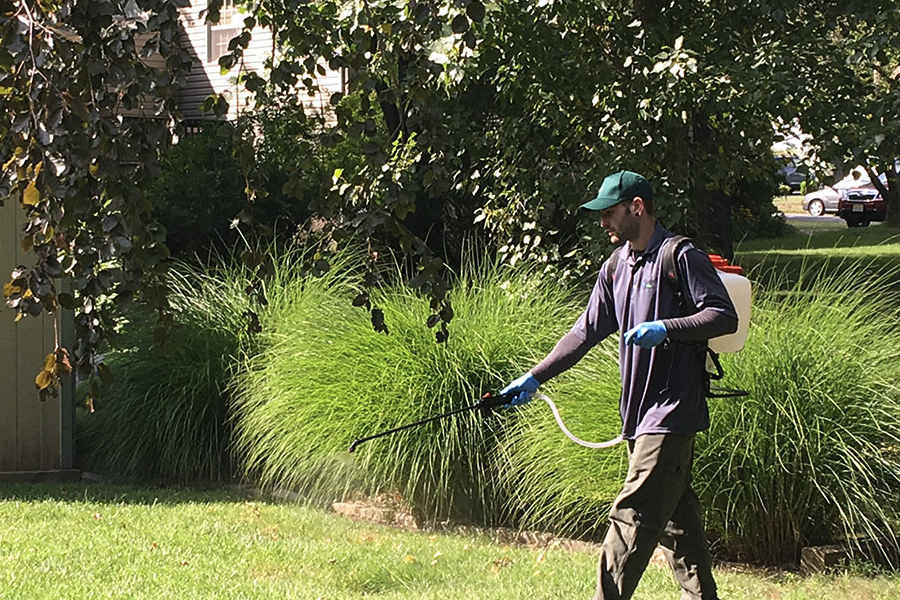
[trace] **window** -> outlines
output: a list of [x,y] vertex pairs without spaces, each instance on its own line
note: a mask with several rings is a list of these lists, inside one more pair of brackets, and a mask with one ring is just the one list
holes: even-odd
[[217,62],[220,57],[228,52],[228,46],[231,39],[239,34],[242,24],[239,18],[238,12],[234,5],[234,0],[223,0],[220,12],[220,18],[219,23],[215,24],[211,23],[207,24],[207,61],[211,63]]

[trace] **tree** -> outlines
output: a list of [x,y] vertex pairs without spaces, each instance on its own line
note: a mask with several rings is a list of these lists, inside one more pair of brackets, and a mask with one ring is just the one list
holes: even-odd
[[[888,223],[900,228],[900,177],[897,160],[900,156],[900,8],[893,2],[851,2],[838,5],[824,1],[813,5],[804,24],[810,44],[796,49],[807,65],[805,69],[795,71],[807,87],[796,95],[799,100],[795,116],[803,131],[811,136],[818,157],[838,166],[863,166],[886,201]],[[885,185],[878,178],[879,173],[887,176]]]
[[[257,25],[273,30],[274,51],[265,73],[239,75],[262,109],[289,105],[284,100],[317,89],[316,80],[328,68],[346,71],[349,93],[332,96],[336,121],[318,138],[322,145],[350,144],[361,151],[333,170],[331,190],[302,200],[315,217],[317,231],[339,243],[351,233],[370,242],[372,268],[363,285],[378,285],[377,257],[388,247],[413,258],[408,283],[432,299],[428,323],[444,341],[454,312],[447,299],[447,264],[454,266],[462,231],[476,231],[510,262],[533,259],[562,276],[589,274],[608,249],[590,219],[577,219],[578,207],[605,174],[628,167],[652,178],[661,197],[660,216],[665,223],[730,256],[732,212],[749,210],[768,216],[775,210],[765,192],[775,176],[770,149],[778,134],[772,123],[801,123],[831,155],[849,159],[877,157],[880,171],[897,152],[897,9],[886,4],[754,0],[741,4],[719,0],[587,0],[583,1],[381,0],[240,2],[248,19],[221,62],[225,69],[239,64]],[[76,311],[79,339],[74,351],[77,368],[91,375],[91,357],[113,332],[100,300],[138,298],[158,311],[165,326],[163,231],[153,221],[141,189],[158,173],[159,149],[168,144],[178,118],[173,99],[179,75],[189,67],[189,56],[179,45],[177,3],[160,0],[20,1],[2,4],[0,63],[3,187],[30,215],[25,244],[35,253],[35,265],[16,270],[4,289],[8,304],[24,315],[71,305]],[[256,153],[264,150],[251,114],[235,152],[246,181],[250,204],[270,191]],[[388,325],[363,288],[354,303],[371,309],[373,324],[387,333]],[[300,200],[300,175],[277,184]],[[846,124],[852,102],[865,108],[861,121]],[[69,295],[56,292],[63,276],[74,282]],[[221,1],[209,5],[209,18],[216,20]],[[223,100],[212,98],[208,107],[222,111]],[[898,186],[892,174],[885,196]],[[141,57],[161,59],[155,67]]]
[[[3,166],[0,178],[0,201],[17,201],[28,218],[21,244],[35,255],[34,265],[17,267],[3,287],[8,306],[17,310],[17,318],[63,307],[74,310],[77,340],[73,350],[74,368],[86,379],[109,375],[102,365],[96,372],[94,355],[113,334],[112,318],[101,308],[106,297],[122,303],[138,295],[164,317],[165,299],[162,276],[165,268],[164,232],[154,224],[140,190],[158,171],[158,149],[168,144],[174,127],[174,94],[179,76],[190,64],[190,56],[180,46],[177,3],[161,0],[22,1],[0,3],[0,154]],[[67,349],[58,348],[37,382],[43,394],[54,392],[58,380],[46,374],[62,374],[69,359]],[[146,62],[152,55],[162,59],[158,67]],[[68,280],[69,291],[61,292],[60,281]]]

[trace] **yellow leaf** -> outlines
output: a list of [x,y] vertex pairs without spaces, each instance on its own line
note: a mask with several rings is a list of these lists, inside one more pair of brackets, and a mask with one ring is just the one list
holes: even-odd
[[35,385],[39,390],[43,390],[48,388],[54,383],[54,379],[51,373],[43,369],[37,376],[35,380]]
[[23,193],[22,204],[28,206],[37,206],[41,200],[40,193],[34,182],[30,182]]
[[416,558],[410,555],[406,555],[405,560],[408,563],[414,563],[416,562]]
[[5,297],[9,298],[16,294],[21,293],[22,288],[13,282],[8,282],[4,284],[3,291]]
[[43,369],[51,373],[56,364],[56,358],[55,353],[51,352],[45,358]]
[[42,168],[43,161],[40,161],[34,165],[34,175],[35,179],[40,175]]

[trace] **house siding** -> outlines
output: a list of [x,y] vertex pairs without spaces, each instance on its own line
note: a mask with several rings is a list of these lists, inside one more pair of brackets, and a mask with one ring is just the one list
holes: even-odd
[[[252,97],[236,80],[242,69],[261,73],[266,59],[272,53],[273,37],[270,30],[258,27],[252,30],[249,47],[245,50],[243,63],[223,75],[217,60],[209,61],[209,27],[205,22],[206,0],[192,1],[189,6],[181,9],[185,45],[193,59],[193,66],[183,82],[178,100],[180,111],[184,119],[189,121],[215,118],[212,114],[201,110],[201,106],[208,96],[215,94],[223,94],[229,102],[229,111],[225,118],[234,119],[240,112],[252,107]],[[343,80],[340,72],[330,71],[317,79],[321,92],[311,97],[302,91],[302,101],[309,110],[323,111],[328,108],[330,95],[343,89]],[[239,14],[237,20],[242,20]]]

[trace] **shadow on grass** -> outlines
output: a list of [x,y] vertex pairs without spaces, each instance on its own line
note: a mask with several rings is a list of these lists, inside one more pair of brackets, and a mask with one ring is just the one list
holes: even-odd
[[219,488],[156,487],[147,485],[136,486],[132,485],[97,483],[58,483],[12,483],[0,485],[0,502],[69,502],[128,505],[170,505],[204,503],[245,503],[251,496],[237,489]]
[[753,273],[759,283],[764,284],[772,282],[769,274],[779,274],[779,280],[790,285],[796,281],[802,271],[824,271],[838,274],[848,267],[858,268],[862,265],[873,274],[892,272],[891,286],[900,291],[900,275],[896,268],[900,261],[900,229],[878,224],[865,228],[849,229],[845,226],[834,227],[824,222],[821,227],[817,223],[810,231],[799,231],[796,235],[776,239],[743,241],[736,247],[736,263]]

